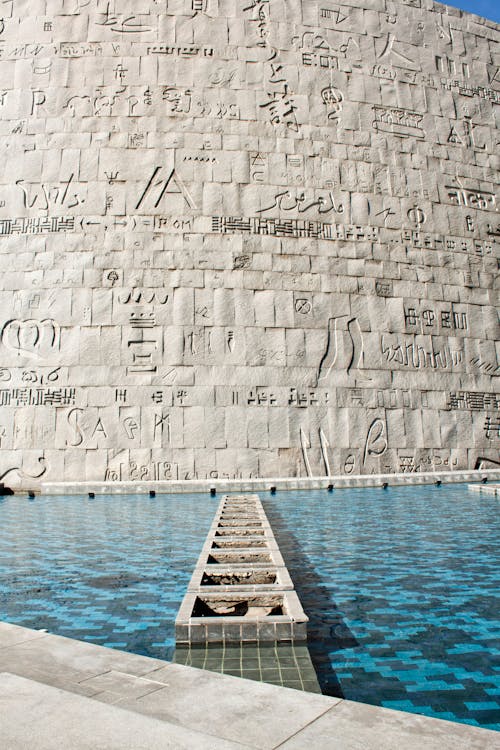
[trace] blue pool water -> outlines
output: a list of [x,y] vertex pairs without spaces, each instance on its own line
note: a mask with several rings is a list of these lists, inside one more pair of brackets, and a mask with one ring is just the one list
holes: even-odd
[[[497,498],[469,493],[465,486],[454,486],[296,492],[260,495],[310,621],[310,649],[324,693],[490,728],[500,729],[499,515]],[[170,660],[174,650],[174,620],[218,503],[215,497],[191,495],[77,497],[0,498],[0,620]]]
[[279,495],[263,503],[310,622],[310,649],[323,692],[359,701],[500,730],[500,516],[497,498],[469,492],[463,484],[436,488],[422,486],[401,488],[323,491],[289,494],[284,502]]
[[21,497],[0,497],[0,526],[2,533],[0,548],[0,619],[37,629],[45,628],[52,633],[169,660],[174,653],[174,621],[219,501],[206,495],[165,495],[152,499],[142,496],[51,497],[38,497],[33,500]]

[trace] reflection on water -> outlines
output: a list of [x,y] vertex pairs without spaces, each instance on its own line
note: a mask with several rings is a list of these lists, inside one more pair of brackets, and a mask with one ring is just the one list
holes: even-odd
[[438,487],[416,486],[401,488],[296,492],[263,497],[263,504],[309,621],[310,652],[324,693],[490,728],[500,728],[499,595],[499,518],[497,498],[470,494],[464,485]]

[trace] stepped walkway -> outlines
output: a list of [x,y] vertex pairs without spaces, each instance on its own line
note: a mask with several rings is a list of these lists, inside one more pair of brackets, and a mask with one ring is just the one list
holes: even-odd
[[300,750],[309,747],[321,750],[500,750],[500,734],[467,726],[232,677],[110,649],[0,622],[0,747],[4,750],[189,750],[271,749]]

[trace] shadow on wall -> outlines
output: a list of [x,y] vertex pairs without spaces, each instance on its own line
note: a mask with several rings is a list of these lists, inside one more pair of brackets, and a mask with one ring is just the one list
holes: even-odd
[[14,495],[14,490],[9,487],[6,486],[2,483],[0,483],[0,496],[7,496]]
[[273,508],[266,507],[266,511],[281,552],[287,566],[302,606],[309,619],[308,628],[308,646],[312,661],[316,670],[322,693],[329,696],[343,698],[345,697],[331,662],[330,653],[360,645],[344,621],[328,590],[312,567],[308,559],[303,553],[298,541],[279,513]]

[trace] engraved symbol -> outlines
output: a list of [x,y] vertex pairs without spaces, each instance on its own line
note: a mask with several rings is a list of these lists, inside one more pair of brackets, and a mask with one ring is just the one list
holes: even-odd
[[13,128],[11,132],[14,134],[21,133],[22,133],[26,125],[26,120],[22,120]]
[[45,357],[49,355],[51,350],[59,347],[60,343],[60,331],[59,326],[53,319],[44,319],[40,321],[33,319],[26,320],[11,320],[6,322],[2,328],[1,337],[6,348],[12,351],[16,351],[19,355],[23,354],[27,356],[40,357]]
[[333,19],[335,25],[339,25],[344,21],[348,19],[348,15],[344,15],[339,9],[330,9],[320,8],[320,18]]
[[350,454],[345,460],[344,465],[344,473],[346,474],[350,474],[354,471],[355,465],[355,459],[354,455]]
[[322,458],[324,463],[325,469],[325,476],[330,476],[331,474],[328,453],[329,443],[327,438],[321,427],[319,433],[321,450]]
[[169,294],[153,289],[140,289],[135,287],[130,290],[123,290],[123,292],[118,294],[118,302],[121,304],[128,304],[129,302],[137,304],[142,303],[151,304],[155,301],[161,305],[165,305],[169,298]]
[[383,216],[384,225],[386,223],[390,216],[392,216],[396,215],[394,211],[390,208],[386,208],[374,215],[377,216]]
[[76,117],[91,116],[94,112],[90,96],[86,95],[80,96],[76,95],[69,98],[63,108],[63,109],[67,109],[71,117]]
[[382,52],[378,55],[378,59],[386,58],[389,60],[393,57],[397,58],[401,62],[414,66],[415,65],[414,61],[409,58],[396,48],[395,45],[399,44],[394,35],[388,32],[384,48],[383,48]]
[[475,470],[480,470],[486,468],[495,468],[500,467],[500,462],[487,457],[478,457],[475,466]]
[[435,24],[438,32],[439,39],[445,40],[446,44],[453,46],[453,36],[451,26],[452,25],[448,24],[448,29],[447,29],[439,24]]
[[155,414],[154,429],[154,435],[153,437],[155,441],[158,435],[163,446],[163,437],[165,432],[166,438],[166,443],[171,445],[171,427],[170,414],[162,412],[159,414]]
[[139,425],[137,421],[134,417],[128,417],[123,420],[123,425],[128,438],[134,441],[136,431],[139,430]]
[[37,479],[41,477],[47,472],[48,466],[45,458],[43,455],[38,458],[38,462],[41,467],[41,471],[37,474],[32,474],[28,473],[21,467],[12,467],[3,472],[0,476],[0,481],[4,479],[8,474],[12,472],[17,471],[20,477],[30,479]]
[[295,309],[297,313],[303,314],[307,314],[311,312],[312,306],[310,300],[304,298],[300,298],[295,301]]
[[334,366],[338,355],[338,318],[330,318],[328,322],[328,326],[327,343],[325,352],[319,366],[317,379],[317,383],[325,379]]
[[463,145],[463,142],[460,136],[456,130],[454,126],[451,126],[450,132],[448,138],[448,143],[459,144]]
[[120,62],[114,69],[115,79],[121,83],[123,83],[125,79],[128,69],[124,68],[124,67]]
[[386,436],[387,434],[387,428],[385,423],[382,419],[378,418],[371,423],[367,435],[363,457],[363,465],[365,465],[367,457],[372,455],[377,456],[381,456],[386,452],[388,445]]
[[80,446],[84,439],[84,433],[80,425],[79,421],[79,417],[83,412],[84,410],[80,408],[73,408],[68,412],[67,417],[67,421],[69,426],[73,428],[74,432],[73,442],[67,441],[67,445],[74,447]]
[[[330,446],[329,442],[322,428],[318,430],[322,462],[324,466],[324,476],[331,476],[331,470],[328,453],[328,450]],[[304,430],[301,426],[300,431],[300,442],[304,463],[308,477],[312,477],[313,474],[308,451],[311,449],[311,441],[306,435]]]
[[51,62],[44,63],[33,60],[32,63],[32,68],[33,74],[38,75],[46,75],[50,73],[52,64]]
[[373,110],[376,119],[372,123],[375,130],[391,133],[399,137],[414,137],[421,140],[425,139],[425,132],[422,127],[423,115],[409,110],[374,106]]
[[485,419],[484,428],[485,436],[487,439],[500,438],[500,418],[498,417],[487,416]]
[[407,212],[408,219],[416,226],[418,226],[425,223],[426,219],[426,216],[423,210],[417,207],[414,207]]
[[85,202],[85,198],[83,198],[77,193],[71,193],[69,192],[74,176],[73,172],[67,180],[52,186],[42,183],[41,187],[41,191],[35,193],[34,197],[31,201],[27,188],[23,186],[24,180],[17,180],[16,183],[22,190],[24,194],[23,199],[25,208],[33,208],[42,194],[44,203],[40,202],[38,206],[38,210],[48,211],[50,207],[67,205],[68,210]]
[[119,175],[118,171],[114,172],[105,172],[105,175],[108,181],[108,185],[113,185],[117,180]]
[[330,120],[338,121],[342,108],[343,94],[337,89],[332,86],[322,89],[321,94],[322,99],[327,108],[327,118]]
[[356,317],[348,321],[348,332],[351,340],[352,350],[352,355],[349,363],[347,367],[347,374],[349,374],[352,368],[357,369],[361,366],[364,355],[363,340],[360,325]]
[[302,427],[300,429],[300,440],[303,458],[306,469],[307,475],[308,477],[312,477],[312,472],[309,458],[307,450],[311,448],[311,444],[306,435]]
[[264,180],[267,163],[266,157],[257,152],[256,154],[250,154],[251,178],[257,182],[263,182]]
[[112,270],[106,276],[112,287],[119,280],[119,276],[116,271]]
[[[346,365],[346,371],[349,376],[352,372],[359,377],[360,373],[359,371],[363,362],[364,356],[364,347],[361,329],[359,322],[356,318],[351,318],[347,324],[347,331],[348,339],[345,351],[348,358]],[[319,366],[317,380],[317,384],[326,379],[336,363],[339,351],[340,341],[339,321],[348,316],[342,316],[339,318],[330,318],[328,326],[327,346],[325,352]],[[370,379],[365,376],[366,381]]]
[[177,379],[178,375],[178,374],[174,367],[173,369],[169,370],[162,378],[164,382],[168,385],[172,385],[175,381]]
[[500,84],[500,67],[495,65],[487,65],[489,82],[495,90]]
[[46,101],[46,96],[44,92],[39,90],[35,90],[31,92],[32,96],[31,115],[33,116],[38,108],[43,105]]
[[252,257],[249,255],[243,255],[234,257],[233,265],[233,269],[235,270],[249,268],[252,262]]
[[139,33],[151,31],[151,27],[142,25],[137,16],[132,15],[124,17],[126,14],[118,15],[113,15],[110,11],[110,2],[108,2],[104,14],[100,14],[104,17],[101,21],[96,21],[97,25],[108,27],[113,31],[119,33]]
[[476,125],[472,122],[471,118],[466,116],[464,123],[464,128],[468,141],[468,145],[476,150],[483,151],[487,151],[487,146],[485,143],[481,144],[477,143],[475,133]]
[[192,1],[192,5],[193,17],[197,15],[199,13],[205,13],[207,8],[207,0],[190,0]]
[[196,205],[194,201],[181,179],[177,174],[173,167],[165,180],[160,179],[155,181],[163,167],[157,166],[154,170],[152,175],[137,204],[134,209],[138,210],[144,202],[150,191],[160,188],[153,208],[157,209],[166,194],[178,194],[182,195],[185,201],[190,208],[195,209]]

